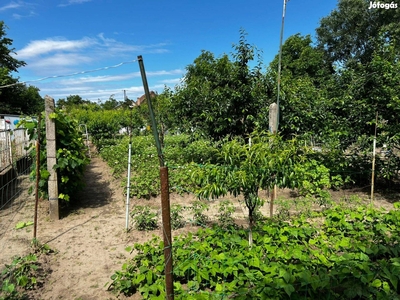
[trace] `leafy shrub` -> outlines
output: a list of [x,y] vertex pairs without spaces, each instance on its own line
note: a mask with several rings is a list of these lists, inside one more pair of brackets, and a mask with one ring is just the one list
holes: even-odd
[[[139,198],[150,198],[160,193],[159,168],[159,162],[156,148],[154,144],[154,138],[151,136],[136,136],[132,138],[131,161],[131,166],[132,172],[131,176],[130,197],[135,196]],[[164,151],[166,164],[168,165],[170,170],[169,174],[170,188],[171,191],[177,191],[189,189],[192,184],[190,166],[185,164],[185,157],[183,153],[188,137],[184,135],[177,136],[165,136],[165,147]],[[103,147],[100,154],[108,163],[112,167],[114,176],[118,177],[125,176],[127,171],[128,159],[129,137],[123,137],[117,145]],[[124,178],[122,184],[126,188],[126,178]],[[178,168],[177,165],[183,165]]]
[[31,245],[33,249],[33,252],[25,256],[15,256],[10,264],[5,264],[4,268],[2,268],[0,275],[0,300],[11,300],[28,299],[24,291],[35,289],[38,285],[42,284],[46,275],[44,270],[38,261],[38,257],[43,254],[55,253],[47,244],[41,244],[37,239],[33,239]]
[[171,206],[171,226],[173,230],[180,229],[178,228],[182,228],[185,226],[185,222],[184,217],[182,214],[184,212],[185,208],[178,204],[175,204]]
[[[387,213],[364,206],[353,209],[337,206],[324,211],[315,222],[302,216],[293,218],[288,222],[268,219],[254,228],[254,242],[252,248],[248,247],[246,230],[240,228],[234,231],[230,231],[217,227],[198,230],[195,234],[190,233],[176,237],[173,243],[174,271],[174,291],[176,299],[320,299],[397,299],[400,291],[398,284],[400,277],[399,241],[400,227],[400,204],[395,204],[396,209]],[[158,237],[143,244],[134,244],[138,254],[123,265],[122,271],[117,271],[111,277],[113,281],[109,288],[126,295],[131,295],[137,292],[145,299],[165,299],[163,243]],[[321,217],[325,218],[325,222],[321,223]]]
[[[83,173],[85,168],[89,163],[89,159],[86,154],[87,149],[83,140],[82,133],[79,129],[79,125],[76,120],[71,117],[61,110],[57,110],[49,116],[55,121],[56,129],[56,153],[57,163],[54,167],[57,172],[58,180],[58,184],[59,198],[66,202],[70,201],[72,195],[83,187]],[[40,126],[42,134],[41,139],[40,168],[41,177],[39,183],[41,197],[48,198],[48,179],[50,174],[47,170],[47,155],[45,134],[45,116],[43,112]],[[21,125],[28,129],[31,140],[35,140],[37,136],[36,130],[37,122],[26,122],[22,121]],[[36,164],[33,164],[30,178],[32,181],[36,179]],[[34,160],[36,157],[36,148],[32,153]]]
[[224,200],[219,203],[218,214],[218,219],[219,225],[223,228],[227,228],[231,227],[235,225],[234,219],[233,219],[232,215],[235,211],[235,207],[231,201],[227,200]]
[[158,227],[158,221],[157,223],[158,214],[150,209],[148,206],[135,206],[131,213],[135,226],[136,229],[141,231],[152,230],[157,229]]
[[204,214],[205,211],[208,210],[209,206],[205,203],[199,200],[197,200],[193,202],[193,204],[188,208],[191,209],[193,212],[193,225],[205,227],[209,219],[207,215]]
[[111,110],[99,110],[95,111],[83,109],[73,109],[71,112],[78,120],[80,124],[86,124],[90,138],[99,152],[104,146],[116,144],[119,137],[119,129],[124,128],[131,127],[131,130],[138,134],[141,127],[143,127],[143,121],[136,110],[123,109]]
[[280,220],[289,220],[290,218],[290,210],[292,209],[293,205],[293,200],[290,200],[282,198],[278,198],[277,200],[276,198],[275,204],[277,208],[277,212],[275,216]]

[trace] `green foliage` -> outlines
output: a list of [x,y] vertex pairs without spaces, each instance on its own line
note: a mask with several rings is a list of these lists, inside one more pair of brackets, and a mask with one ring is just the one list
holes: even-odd
[[79,108],[75,108],[69,112],[76,118],[80,124],[86,124],[91,140],[94,144],[99,152],[106,146],[114,145],[118,143],[118,139],[123,137],[119,134],[120,128],[127,128],[131,132],[138,134],[144,123],[136,110],[125,109],[105,110],[101,109],[94,110],[89,106],[84,105]]
[[[89,159],[86,155],[86,148],[77,121],[66,114],[61,110],[57,110],[49,116],[55,121],[56,131],[56,153],[57,163],[54,167],[57,172],[58,180],[59,199],[69,202],[72,198],[71,197],[74,193],[83,187],[83,173],[85,168],[89,163]],[[50,175],[47,169],[47,155],[45,134],[45,117],[43,112],[40,126],[41,134],[40,163],[40,172],[39,189],[41,198],[48,198],[48,179]],[[31,140],[37,139],[37,121],[25,120],[19,123],[27,129]],[[32,181],[36,179],[36,164],[34,164],[30,175]],[[36,149],[31,152],[34,159],[36,158]]]
[[261,72],[262,64],[258,56],[255,68],[249,68],[256,54],[256,48],[247,43],[245,31],[241,29],[239,43],[233,47],[235,51],[231,58],[225,54],[218,58],[208,51],[203,51],[187,69],[185,79],[173,95],[172,105],[178,128],[183,131],[196,133],[218,140],[228,135],[232,137],[239,136],[244,137],[255,129],[254,120],[260,110],[265,104],[265,96],[268,92],[268,87]]
[[336,9],[332,11],[329,15],[321,19],[320,25],[316,30],[319,47],[324,48],[332,61],[346,66],[356,63],[366,64],[370,61],[376,47],[376,43],[379,38],[380,34],[385,34],[387,43],[394,41],[398,48],[400,33],[397,26],[400,19],[400,14],[398,9],[369,9],[370,1],[366,0],[339,0]]
[[[400,277],[399,243],[400,213],[398,204],[396,209],[388,213],[361,206],[356,209],[343,208],[338,206],[323,212],[315,222],[302,216],[291,219],[291,223],[274,220],[266,220],[254,229],[254,245],[250,249],[246,239],[247,231],[240,229],[230,231],[223,228],[201,229],[195,234],[190,233],[175,238],[173,243],[174,271],[174,290],[176,299],[333,299],[396,299],[399,292],[398,285]],[[165,299],[163,246],[159,238],[154,238],[145,244],[134,244],[137,255],[124,264],[121,271],[116,271],[112,278],[110,289],[128,296],[139,292],[144,299]],[[321,225],[321,216],[325,220]]]
[[219,203],[218,214],[218,224],[223,228],[229,228],[233,226],[234,228],[235,224],[234,220],[232,216],[235,211],[235,207],[231,201],[227,200],[224,200]]
[[[303,179],[307,178],[307,169],[302,166],[311,162],[307,154],[309,150],[305,147],[298,144],[296,140],[285,142],[279,136],[262,134],[252,135],[251,144],[248,145],[239,140],[233,140],[222,144],[218,157],[219,159],[218,164],[208,164],[195,168],[192,175],[198,187],[197,193],[199,197],[206,198],[217,198],[230,193],[234,196],[242,194],[248,211],[250,228],[254,222],[254,214],[264,201],[258,197],[258,190],[272,188],[276,185],[282,188],[293,188],[300,187],[308,190],[315,186],[311,184],[312,178],[308,179],[309,181]],[[318,183],[315,191],[309,191],[312,193],[322,192],[320,186],[326,184],[330,184],[328,171],[314,161],[313,163],[326,173],[323,177],[318,169],[314,170],[314,175],[321,177]],[[307,187],[304,183],[310,183]]]
[[173,204],[171,207],[170,213],[171,221],[171,226],[173,230],[176,230],[185,226],[185,220],[183,214],[186,208],[178,204]]
[[130,213],[134,223],[137,230],[144,231],[149,230],[153,230],[158,228],[158,224],[157,220],[158,218],[158,214],[150,209],[150,207],[146,206],[135,206],[131,213]]
[[[179,135],[169,135],[165,136],[164,147],[164,155],[165,161],[169,168],[170,191],[182,192],[191,189],[192,183],[191,177],[192,167],[188,162],[192,162],[201,163],[211,161],[215,152],[215,148],[212,143],[206,140],[198,140],[191,143],[188,135],[181,134]],[[131,163],[131,168],[132,172],[131,177],[130,196],[135,196],[139,198],[150,198],[160,193],[159,169],[159,162],[156,148],[154,144],[154,138],[151,136],[132,136]],[[118,144],[111,146],[107,146],[102,148],[100,155],[106,160],[113,170],[114,176],[119,177],[126,175],[128,163],[128,157],[129,137],[124,137]],[[123,185],[126,186],[126,178],[123,178]]]
[[193,217],[192,224],[196,226],[201,226],[205,227],[206,226],[209,219],[209,217],[204,213],[209,209],[209,205],[199,200],[195,200],[189,208],[193,213]]
[[25,256],[15,256],[10,264],[5,264],[5,265],[0,274],[0,300],[13,300],[28,299],[24,291],[34,289],[39,285],[43,284],[44,279],[46,275],[38,260],[39,256],[42,254],[49,254],[55,252],[46,244],[41,244],[37,239],[32,240],[33,252]]
[[24,290],[34,289],[38,282],[38,269],[39,265],[37,261],[37,256],[33,254],[30,254],[23,257],[15,257],[11,264],[5,266],[1,273],[1,282],[0,299],[3,300],[22,299]]
[[18,222],[15,227],[16,230],[25,228],[34,224],[32,221],[25,222],[21,221],[22,222]]
[[336,181],[332,182],[330,174],[329,169],[314,160],[311,160],[295,166],[294,172],[297,174],[300,174],[300,178],[296,178],[299,182],[299,186],[298,191],[301,196],[314,196],[319,199],[322,203],[327,203],[330,199],[330,194],[328,190],[332,187],[332,184],[336,186],[341,186],[341,182],[340,178]]
[[13,40],[7,37],[6,31],[7,27],[3,21],[0,21],[0,86],[7,85],[12,85],[8,87],[0,90],[0,114],[14,114],[25,115],[36,114],[44,109],[44,102],[39,93],[39,89],[33,86],[27,86],[24,84],[18,84],[18,78],[11,77],[13,72],[18,72],[18,68],[25,66],[25,62],[17,59],[16,56],[15,49],[12,48]]

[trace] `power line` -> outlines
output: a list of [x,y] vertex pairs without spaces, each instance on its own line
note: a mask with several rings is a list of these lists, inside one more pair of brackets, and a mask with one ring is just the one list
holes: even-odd
[[69,77],[83,74],[96,72],[104,70],[106,70],[119,67],[126,64],[130,64],[135,62],[138,60],[134,60],[130,61],[122,62],[116,65],[104,67],[99,68],[91,70],[77,72],[75,73],[62,75],[58,75],[50,76],[38,79],[25,81],[6,85],[0,86],[0,89],[3,88],[14,86],[16,85],[42,81],[50,79],[66,77]]

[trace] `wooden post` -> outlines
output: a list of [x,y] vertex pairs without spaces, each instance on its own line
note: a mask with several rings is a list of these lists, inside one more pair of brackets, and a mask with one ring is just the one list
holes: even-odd
[[370,205],[373,206],[374,200],[374,191],[375,173],[375,166],[376,148],[376,142],[377,132],[378,116],[378,112],[376,112],[375,132],[374,134],[373,145],[373,151],[372,166],[371,185],[371,194]]
[[162,208],[162,219],[163,227],[164,235],[163,233],[164,249],[165,270],[166,282],[166,300],[174,300],[173,277],[173,268],[172,245],[171,223],[170,210],[169,185],[168,172],[168,168],[164,166],[165,167],[160,167],[161,194]]
[[50,118],[50,114],[54,113],[55,107],[54,99],[46,95],[45,98],[46,129],[47,151],[47,169],[50,174],[48,182],[48,189],[50,212],[50,218],[53,220],[59,220],[59,205],[58,192],[57,173],[54,169],[54,165],[57,163],[56,158],[56,132],[55,123],[54,119]]
[[164,159],[159,138],[156,121],[153,112],[150,94],[149,90],[142,56],[138,56],[138,61],[148,106],[154,136],[158,154],[160,165],[161,196],[162,216],[163,227],[164,247],[165,274],[166,292],[166,300],[174,300],[173,274],[172,251],[171,217],[170,214],[169,184],[168,173],[168,169],[164,164]]
[[[277,133],[278,121],[278,106],[276,103],[272,103],[269,108],[269,130],[271,133],[275,134]],[[277,196],[277,187],[278,186],[274,185],[274,189],[272,193],[270,193],[270,218],[274,217],[273,216],[273,210],[274,202]]]

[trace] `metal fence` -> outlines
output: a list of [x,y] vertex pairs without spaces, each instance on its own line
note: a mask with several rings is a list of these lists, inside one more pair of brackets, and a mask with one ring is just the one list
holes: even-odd
[[0,130],[0,210],[4,209],[12,205],[14,199],[15,199],[21,194],[24,189],[28,189],[29,183],[29,178],[28,180],[32,160],[29,154],[29,136],[24,128],[18,128],[11,131],[10,129]]

